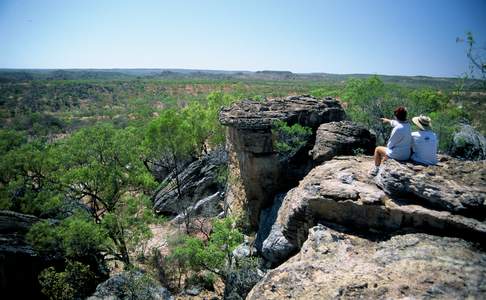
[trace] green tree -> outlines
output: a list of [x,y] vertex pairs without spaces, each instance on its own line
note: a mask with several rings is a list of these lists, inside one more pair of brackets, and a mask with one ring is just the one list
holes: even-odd
[[56,216],[63,202],[63,198],[56,188],[55,181],[51,176],[57,167],[57,157],[52,155],[52,146],[47,144],[45,140],[35,139],[33,141],[14,148],[2,155],[0,162],[0,209],[7,209],[39,216]]
[[343,100],[346,101],[347,107],[346,111],[352,120],[362,124],[375,132],[379,143],[383,143],[388,139],[389,130],[380,122],[379,118],[392,115],[393,110],[396,106],[403,105],[403,100],[398,97],[394,97],[388,93],[385,85],[377,75],[364,80],[358,79],[352,79],[347,82],[342,95]]
[[[56,157],[55,167],[46,176],[64,201],[62,205],[70,207],[70,216],[57,225],[49,228],[42,222],[32,228],[31,243],[52,245],[53,235],[63,243],[56,245],[67,256],[76,259],[103,252],[108,259],[116,259],[123,262],[127,268],[131,266],[130,251],[136,249],[135,244],[140,245],[151,236],[148,224],[155,221],[145,193],[151,192],[155,183],[151,175],[145,168],[141,160],[142,152],[141,144],[143,137],[135,128],[130,127],[118,130],[109,125],[99,125],[94,127],[80,130],[69,138],[51,146],[48,157]],[[40,229],[44,230],[46,234],[38,234]],[[80,243],[80,247],[74,247]]]
[[243,235],[234,225],[234,219],[229,218],[214,221],[213,230],[206,242],[196,237],[188,236],[183,237],[169,255],[169,260],[182,264],[182,268],[190,268],[195,271],[204,270],[211,272],[225,280],[233,268],[235,262],[233,258],[233,251],[239,244],[243,242]]
[[220,124],[219,119],[219,113],[222,107],[227,106],[238,100],[238,98],[232,96],[221,92],[211,92],[207,97],[207,117],[208,127],[210,131],[208,141],[210,145],[215,146],[223,144],[225,142],[226,132],[225,128]]
[[123,196],[132,193],[150,192],[155,183],[151,175],[145,168],[141,160],[142,152],[141,144],[143,136],[137,129],[131,127],[121,130],[116,130],[110,125],[98,125],[94,127],[80,130],[68,139],[64,140],[57,145],[54,155],[60,158],[59,168],[55,175],[59,180],[67,196],[77,202],[85,202],[90,206],[93,217],[99,224],[101,216],[108,212],[113,212]]

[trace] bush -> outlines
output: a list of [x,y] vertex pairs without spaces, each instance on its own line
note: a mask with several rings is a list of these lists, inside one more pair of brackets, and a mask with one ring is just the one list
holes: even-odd
[[272,133],[274,137],[274,148],[283,159],[287,159],[295,155],[301,148],[307,144],[309,138],[312,134],[311,128],[305,127],[299,124],[295,124],[291,126],[287,125],[287,123],[283,121],[278,120],[273,122]]
[[96,286],[96,279],[94,273],[90,271],[89,267],[78,262],[68,262],[64,271],[58,272],[52,267],[47,268],[40,273],[39,278],[42,293],[46,295],[50,299],[60,300],[69,299],[83,299],[88,296],[89,296]]
[[188,279],[191,273],[196,273],[202,271],[208,271],[221,278],[225,281],[234,264],[232,251],[243,241],[243,234],[235,227],[233,218],[227,218],[214,221],[213,226],[213,230],[207,241],[194,237],[188,235],[182,236],[171,242],[172,246],[171,254],[167,257],[168,263],[176,274],[175,279],[179,288],[182,288],[182,278]]

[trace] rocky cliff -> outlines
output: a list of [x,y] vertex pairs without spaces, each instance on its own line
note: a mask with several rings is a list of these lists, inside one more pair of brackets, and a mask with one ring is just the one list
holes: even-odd
[[282,189],[282,183],[289,181],[273,147],[272,126],[273,122],[277,120],[285,121],[288,125],[298,124],[312,128],[315,132],[318,126],[323,123],[343,120],[345,116],[344,111],[337,100],[330,98],[321,100],[308,96],[299,96],[282,99],[276,99],[260,102],[247,100],[236,103],[227,108],[223,108],[220,114],[220,122],[228,127],[227,146],[229,157],[229,179],[231,184],[226,196],[226,200],[230,214],[236,215],[249,222],[251,228],[257,228],[261,209],[270,205],[275,194]]

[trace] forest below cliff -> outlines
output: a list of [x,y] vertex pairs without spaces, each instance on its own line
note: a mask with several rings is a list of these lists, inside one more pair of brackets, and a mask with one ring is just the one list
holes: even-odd
[[[249,268],[259,262],[249,259],[234,263],[233,251],[244,239],[242,230],[232,226],[241,220],[211,216],[199,218],[185,209],[180,210],[182,230],[170,238],[163,251],[150,245],[159,229],[179,214],[154,209],[156,194],[174,184],[173,198],[183,201],[187,196],[179,177],[190,164],[225,147],[226,131],[218,119],[221,107],[246,99],[263,102],[270,98],[308,94],[320,99],[330,96],[339,100],[349,119],[364,126],[375,134],[378,144],[384,144],[391,130],[380,123],[379,117],[391,117],[394,107],[406,105],[410,116],[424,114],[431,117],[433,126],[439,137],[440,153],[450,153],[454,137],[461,124],[470,124],[482,134],[486,134],[486,90],[471,80],[369,76],[298,75],[290,73],[179,73],[172,71],[151,74],[118,72],[14,72],[0,71],[0,209],[36,216],[41,219],[27,233],[27,242],[40,254],[63,258],[63,264],[44,268],[38,279],[43,294],[52,299],[83,298],[92,294],[97,284],[121,270],[143,269],[143,275],[132,278],[133,295],[141,295],[153,281],[158,281],[173,293],[179,293],[196,284],[214,290],[218,282],[228,283],[236,269]],[[306,128],[275,123],[274,128],[278,151],[290,153],[300,146],[300,137],[310,135]],[[217,189],[222,191],[233,181],[224,162],[215,168]]]

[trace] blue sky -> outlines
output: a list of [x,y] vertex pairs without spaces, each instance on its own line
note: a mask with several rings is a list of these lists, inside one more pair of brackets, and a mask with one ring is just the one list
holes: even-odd
[[176,1],[40,0],[0,0],[0,68],[181,68],[239,70],[288,70],[296,72],[359,73],[410,75],[459,76],[468,69],[464,44],[456,43],[456,37],[464,35],[471,30],[480,44],[486,44],[486,0],[440,1],[432,0],[358,1],[339,0],[331,1],[276,1],[268,0],[242,1],[222,0]]

